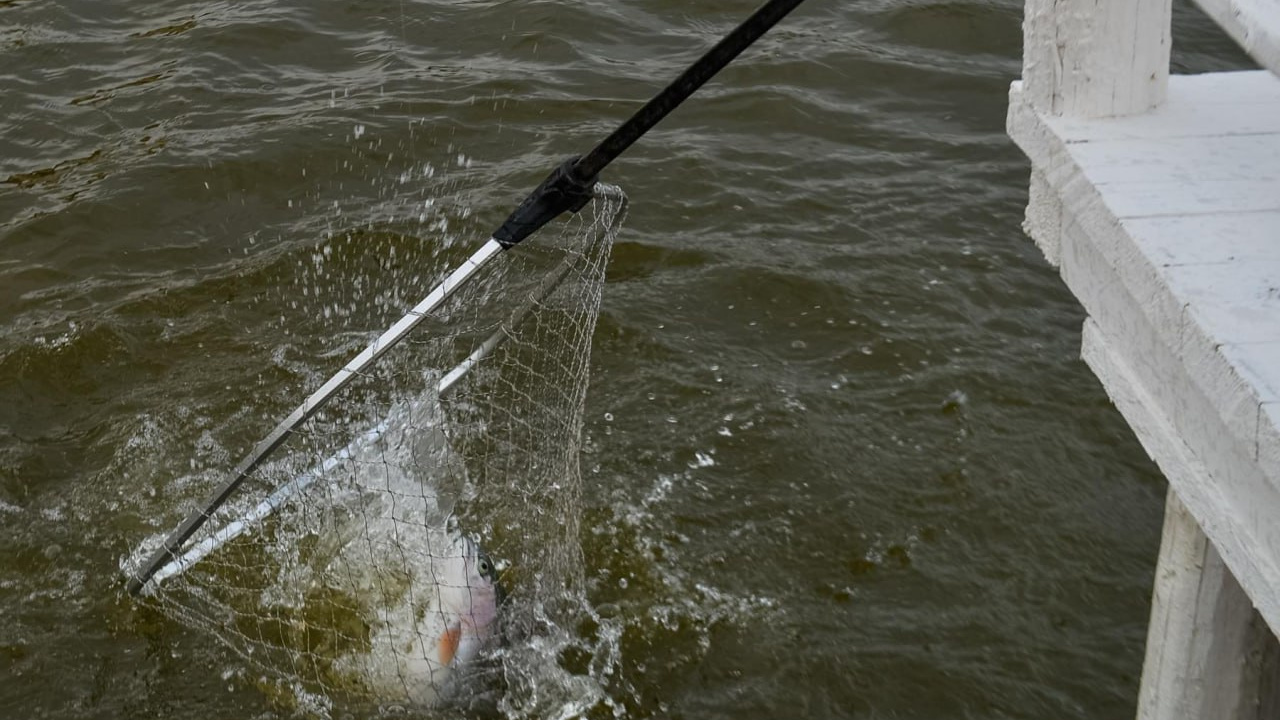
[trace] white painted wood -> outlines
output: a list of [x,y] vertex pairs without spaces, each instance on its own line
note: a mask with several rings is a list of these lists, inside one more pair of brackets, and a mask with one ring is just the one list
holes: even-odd
[[[1266,575],[1267,569],[1258,565],[1259,555],[1249,552],[1252,540],[1237,534],[1229,518],[1221,513],[1205,513],[1202,509],[1229,505],[1231,500],[1209,474],[1208,467],[1185,442],[1183,433],[1175,428],[1151,393],[1146,369],[1119,350],[1127,343],[1109,337],[1092,318],[1085,322],[1082,356],[1095,372],[1147,451],[1157,462],[1174,490],[1180,493],[1187,506],[1199,517],[1208,517],[1211,524],[1203,527],[1206,534],[1215,538],[1214,543],[1235,576],[1247,575],[1255,578]],[[1276,597],[1256,588],[1252,587],[1245,590],[1264,618],[1275,611]]]
[[[1274,362],[1280,337],[1280,185],[1280,80],[1265,71],[1170,79],[1168,103],[1148,115],[1087,121],[1042,111],[1018,82],[1011,89],[1008,131],[1033,161],[1041,207],[1057,207],[1053,223],[1028,215],[1027,229],[1041,247],[1053,247],[1065,280],[1091,316],[1089,336],[1109,338],[1111,364],[1090,362],[1138,435],[1272,628],[1280,628],[1280,397],[1280,362]],[[1121,402],[1123,383],[1103,370],[1127,366],[1130,402]]]
[[[1170,481],[1194,512],[1213,541],[1273,626],[1280,627],[1280,569],[1277,564],[1276,518],[1280,518],[1280,492],[1254,460],[1252,437],[1256,436],[1256,413],[1241,416],[1254,419],[1251,428],[1239,433],[1224,417],[1224,393],[1207,393],[1197,382],[1203,363],[1188,365],[1170,344],[1178,341],[1166,326],[1155,325],[1144,311],[1146,305],[1135,298],[1112,260],[1104,255],[1076,221],[1068,215],[1063,236],[1062,269],[1064,278],[1090,314],[1092,326],[1103,328],[1117,350],[1112,353],[1136,369],[1132,383],[1142,390],[1143,403],[1122,403],[1117,383],[1091,363],[1119,408]],[[1159,431],[1145,430],[1135,407],[1145,410],[1147,425],[1157,424]],[[1239,382],[1234,389],[1237,396],[1247,396],[1249,385]]]
[[1266,402],[1260,408],[1258,442],[1258,449],[1259,463],[1265,466],[1275,466],[1280,465],[1280,425],[1280,402]]
[[1026,0],[1024,18],[1024,63],[1022,76],[1029,93],[1028,101],[1042,113],[1087,118],[1137,114],[1157,106],[1164,100],[1168,74],[1170,42],[1171,0]]
[[1276,189],[1251,180],[1211,180],[1180,183],[1175,181],[1150,183],[1120,189],[1111,200],[1119,217],[1145,217],[1163,215],[1256,212],[1275,208]]
[[[1280,648],[1272,631],[1280,628],[1280,80],[1266,71],[1168,79],[1170,2],[1158,0],[1026,0],[1023,80],[1011,86],[1008,131],[1033,161],[1025,229],[1090,313],[1083,332],[1083,355],[1170,482],[1165,530],[1157,573],[1138,715],[1149,720],[1255,720],[1280,714]],[[1197,0],[1264,65],[1277,72],[1280,0]]]
[[[1183,503],[1191,512],[1237,579],[1246,576],[1256,577],[1266,572],[1255,564],[1258,555],[1248,552],[1248,539],[1237,534],[1229,521],[1231,516],[1222,513],[1204,512],[1204,508],[1222,507],[1228,504],[1221,485],[1214,482],[1207,465],[1186,442],[1186,436],[1175,427],[1152,392],[1153,384],[1149,382],[1147,368],[1125,353],[1127,338],[1112,336],[1092,317],[1086,320],[1082,332],[1082,357],[1103,383],[1116,406],[1121,412],[1150,457],[1155,460]],[[1273,615],[1278,603],[1275,595],[1247,587],[1241,583],[1263,616]]]
[[[1194,196],[1199,184],[1215,181],[1234,181],[1253,183],[1270,178],[1273,190],[1280,181],[1280,132],[1222,136],[1211,130],[1201,135],[1167,138],[1131,138],[1119,140],[1092,140],[1075,143],[1071,153],[1074,161],[1080,165],[1094,185],[1155,185],[1165,189],[1187,188],[1177,192],[1182,196]],[[1280,204],[1280,198],[1272,197],[1272,205]]]
[[[1121,146],[1128,144],[1137,152],[1157,153],[1161,144],[1138,145],[1116,141],[1087,142],[1076,127],[1074,142],[1064,143],[1052,134],[1061,119],[1049,118],[1043,124],[1052,126],[1037,133],[1021,132],[1028,120],[1017,113],[1024,104],[1015,101],[1011,107],[1010,130],[1015,137],[1028,137],[1040,147],[1036,169],[1045,176],[1068,193],[1086,228],[1128,275],[1127,282],[1157,325],[1174,327],[1187,324],[1184,313],[1210,316],[1203,324],[1214,332],[1203,339],[1210,349],[1225,343],[1276,340],[1274,287],[1280,284],[1275,268],[1280,256],[1280,182],[1270,177],[1266,167],[1245,183],[1251,191],[1212,193],[1211,184],[1182,183],[1185,193],[1201,192],[1201,196],[1185,202],[1158,179],[1144,182],[1142,174],[1131,169],[1111,170],[1108,166],[1126,166]],[[1174,167],[1188,174],[1195,168],[1206,168],[1204,175],[1213,176],[1212,161],[1202,155],[1222,157],[1214,138],[1193,138],[1177,106],[1187,104],[1184,94],[1175,94],[1158,115],[1173,114],[1174,122],[1162,122],[1160,118],[1129,118],[1095,122],[1100,134],[1113,138],[1110,132],[1117,125],[1127,126],[1139,136],[1157,135],[1158,128],[1170,128],[1179,139],[1167,147],[1169,158],[1144,161],[1141,166],[1166,174]],[[1210,93],[1224,118],[1244,118],[1249,112],[1223,103],[1224,89],[1238,88],[1246,106],[1257,107],[1257,99],[1267,95],[1280,104],[1280,82],[1266,73],[1231,73],[1205,84],[1201,78],[1176,78],[1180,88],[1185,79],[1192,98]],[[1262,146],[1265,156],[1267,143],[1280,149],[1280,115],[1266,117],[1278,132],[1225,139],[1238,155],[1249,150],[1237,144],[1246,139]],[[1176,215],[1203,211],[1207,196],[1229,199],[1214,210],[1265,209],[1256,213]],[[1245,261],[1233,267],[1195,268],[1198,263],[1228,264],[1232,259]],[[1160,205],[1135,208],[1135,197],[1153,199]],[[1199,132],[1212,132],[1220,123],[1196,123]],[[1258,423],[1256,408],[1250,408],[1249,433]],[[1254,198],[1255,206],[1241,206],[1242,198]],[[1195,298],[1204,298],[1203,304],[1187,304]],[[1095,179],[1127,181],[1094,183]],[[1171,282],[1177,292],[1167,292]],[[1224,175],[1236,170],[1223,168]]]
[[1280,261],[1242,261],[1229,263],[1167,266],[1163,274],[1175,296],[1184,302],[1193,322],[1205,330],[1209,340],[1215,344],[1257,343],[1280,341]]
[[[1053,118],[1055,133],[1066,142],[1130,139],[1150,139],[1172,137],[1255,134],[1280,131],[1280,95],[1273,75],[1265,71],[1238,72],[1175,76],[1179,91],[1167,97],[1156,118],[1147,114],[1112,118],[1103,124],[1094,119],[1065,116]],[[1231,107],[1233,112],[1223,112],[1223,106]]]
[[1200,7],[1235,39],[1237,43],[1261,65],[1280,76],[1280,3],[1275,0],[1196,0]]
[[1161,549],[1155,573],[1146,655],[1139,695],[1138,718],[1142,720],[1253,720],[1259,716],[1262,685],[1260,654],[1277,640],[1257,618],[1249,599],[1174,492],[1168,493]]
[[[1226,564],[1173,491],[1180,484],[1204,489],[1212,487],[1205,483],[1186,483],[1187,479],[1208,471],[1167,422],[1146,390],[1142,378],[1115,349],[1117,341],[1107,338],[1093,319],[1087,319],[1082,334],[1082,356],[1098,376],[1148,452],[1156,460],[1171,483],[1160,557],[1157,564],[1146,658],[1139,696],[1139,717],[1148,720],[1181,718],[1272,720],[1280,716],[1280,643]],[[1234,715],[1222,708],[1234,706],[1239,710]]]
[[1023,225],[1024,232],[1034,240],[1052,266],[1059,266],[1062,206],[1058,196],[1041,173],[1033,169],[1031,174],[1028,204]]
[[[1280,210],[1280,80],[1265,71],[1215,74],[1207,81],[1204,76],[1177,77],[1178,90],[1167,105],[1147,115],[1084,122],[1080,119],[1037,114],[1025,92],[1011,106],[1009,131],[1035,160],[1038,170],[1051,180],[1057,164],[1070,163],[1093,185],[1118,185],[1107,190],[1108,201],[1118,218]],[[1014,104],[1023,105],[1028,112],[1014,110]],[[1046,126],[1034,132],[1029,126]]]
[[1280,262],[1280,243],[1275,235],[1280,230],[1280,210],[1226,214],[1178,215],[1124,220],[1124,224],[1135,243],[1142,247],[1152,260],[1160,266],[1242,262]]

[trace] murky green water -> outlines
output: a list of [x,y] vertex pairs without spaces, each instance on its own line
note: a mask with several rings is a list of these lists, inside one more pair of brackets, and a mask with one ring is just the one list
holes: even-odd
[[[631,214],[614,254],[594,351],[587,434],[584,542],[591,599],[616,622],[617,668],[603,690],[631,717],[1128,718],[1133,712],[1165,485],[1078,356],[1081,310],[1020,229],[1029,166],[1003,133],[1007,85],[1020,72],[1020,2],[811,1],[607,172],[632,198]],[[174,478],[218,479],[298,399],[426,290],[413,264],[414,240],[478,243],[559,157],[585,150],[756,5],[752,0],[245,2],[0,0],[0,715],[7,717],[268,717],[288,713],[236,673],[236,661],[202,635],[153,616],[123,595],[119,564],[144,536],[169,528],[192,489]],[[1202,16],[1180,5],[1175,14],[1175,70],[1192,73],[1246,63]],[[398,243],[400,262],[382,262],[350,242],[318,273],[310,258],[330,234],[392,223],[404,232],[376,237],[379,253]],[[414,222],[415,205],[430,196],[450,205],[448,227]]]

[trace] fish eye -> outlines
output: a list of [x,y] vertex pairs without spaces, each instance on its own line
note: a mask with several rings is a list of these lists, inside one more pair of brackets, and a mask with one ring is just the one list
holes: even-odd
[[493,572],[493,567],[491,563],[487,558],[481,557],[478,562],[478,570],[480,575],[487,576]]

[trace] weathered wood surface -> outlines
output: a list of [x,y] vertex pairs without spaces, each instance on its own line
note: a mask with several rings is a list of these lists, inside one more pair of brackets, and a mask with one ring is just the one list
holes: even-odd
[[1200,7],[1235,39],[1237,43],[1261,65],[1280,76],[1280,0],[1196,0]]
[[1024,48],[1023,79],[1029,95],[1028,101],[1045,113],[1087,118],[1137,114],[1158,106],[1164,100],[1169,67],[1171,10],[1169,0],[1028,0],[1024,16]]
[[1277,642],[1211,544],[1172,490],[1168,496],[1161,549],[1156,571],[1146,653],[1138,705],[1138,720],[1159,720],[1165,718],[1211,718],[1219,720],[1270,720],[1268,701],[1280,678],[1271,677],[1272,669],[1263,659],[1277,654]]
[[[1028,210],[1027,230],[1050,258],[1059,261],[1063,277],[1091,316],[1088,334],[1094,348],[1106,348],[1109,365],[1128,368],[1135,390],[1119,391],[1101,368],[1099,375],[1178,494],[1273,631],[1280,630],[1280,79],[1265,71],[1170,78],[1166,103],[1144,115],[1098,119],[1054,115],[1016,82],[1011,93],[1008,131],[1033,161],[1032,193],[1043,199]],[[1097,370],[1104,364],[1085,347]],[[1137,402],[1120,402],[1125,392]],[[1148,419],[1134,417],[1140,407]]]

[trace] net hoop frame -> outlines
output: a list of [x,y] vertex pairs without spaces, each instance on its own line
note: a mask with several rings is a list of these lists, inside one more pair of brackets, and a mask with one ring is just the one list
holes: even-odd
[[[388,428],[384,420],[326,459],[277,487],[268,497],[197,544],[183,550],[183,546],[222,507],[240,485],[301,425],[317,413],[328,401],[407,336],[469,280],[507,249],[501,242],[491,237],[416,305],[339,370],[282,421],[237,465],[234,475],[217,488],[205,505],[189,514],[128,580],[127,591],[136,596],[151,593],[165,580],[180,574],[214,551],[266,519],[329,471],[351,456],[358,447],[377,440]],[[437,387],[441,396],[506,340],[510,329],[558,286],[575,262],[571,253],[552,270],[531,294],[509,313],[500,328],[480,343],[470,355],[442,377]],[[609,233],[615,231],[625,213],[626,197],[619,186],[596,182],[591,196],[621,203],[620,211],[610,223]]]

